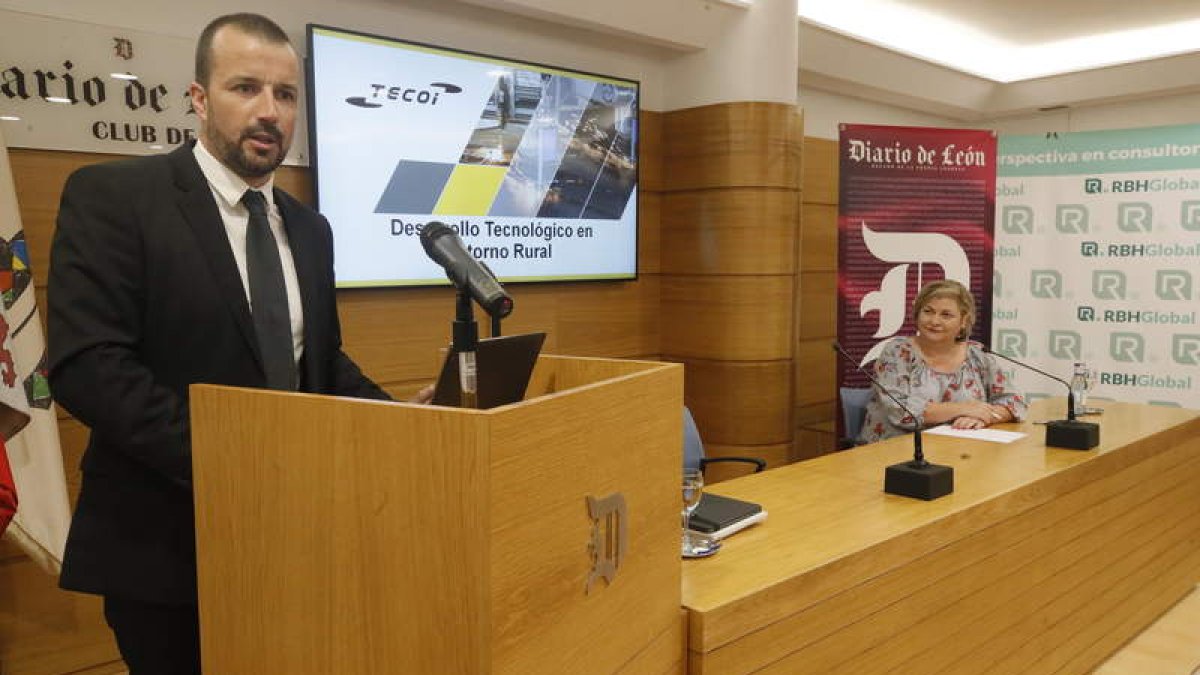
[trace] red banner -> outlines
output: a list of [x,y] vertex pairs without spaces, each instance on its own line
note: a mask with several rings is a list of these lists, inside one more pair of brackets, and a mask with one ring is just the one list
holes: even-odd
[[[987,343],[990,339],[996,140],[992,131],[861,125],[840,126],[840,170],[838,236],[838,336],[845,349],[864,364],[874,360],[888,338],[915,332],[909,315],[911,304],[922,285],[945,277],[961,282],[973,292],[978,308],[971,338]],[[838,386],[866,387],[870,384],[849,363],[840,362]]]

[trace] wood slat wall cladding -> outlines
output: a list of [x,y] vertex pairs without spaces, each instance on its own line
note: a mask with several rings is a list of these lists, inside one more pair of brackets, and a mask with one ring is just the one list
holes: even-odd
[[[641,122],[639,277],[637,281],[524,285],[511,287],[517,310],[503,325],[506,335],[537,330],[548,332],[545,352],[585,356],[658,358],[660,337],[659,217],[662,209],[661,114],[643,111]],[[0,545],[0,671],[6,675],[44,675],[82,671],[101,673],[124,671],[96,598],[57,590],[55,580],[35,567],[19,550],[6,542]],[[340,291],[338,299],[345,351],[393,396],[406,397],[434,379],[440,362],[439,350],[448,344],[455,296],[449,287],[422,289],[359,289]],[[112,160],[118,156],[9,148],[9,153],[43,321],[50,247],[62,188],[69,174],[83,165]],[[60,429],[71,499],[74,504],[79,484],[78,462],[87,438],[86,430],[60,409]],[[312,204],[312,183],[308,168],[284,167],[276,174],[277,185],[303,201]]]
[[[802,121],[794,105],[740,101],[669,112],[663,115],[662,280],[662,356],[686,364],[685,395],[710,454],[762,456],[775,466],[789,461],[793,439],[793,397],[802,135]],[[718,480],[726,475],[715,471],[710,480]]]
[[837,302],[837,222],[838,180],[837,141],[809,137],[804,139],[804,156],[800,238],[800,295],[798,299],[798,324],[796,372],[795,421],[797,428],[796,459],[810,458],[836,450],[835,415],[840,414],[836,394],[835,358],[829,346],[837,336],[836,322]]

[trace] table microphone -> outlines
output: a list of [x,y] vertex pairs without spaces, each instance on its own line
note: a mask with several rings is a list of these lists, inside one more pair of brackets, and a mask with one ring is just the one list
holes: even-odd
[[914,414],[890,391],[879,383],[871,372],[860,365],[846,352],[838,342],[832,342],[831,347],[868,378],[875,388],[894,402],[914,420],[914,455],[911,461],[891,465],[886,468],[884,489],[886,493],[921,499],[929,501],[953,493],[953,467],[933,464],[926,461],[922,449],[921,420]]
[[997,352],[986,346],[981,346],[984,352],[1001,358],[1012,363],[1040,374],[1063,384],[1068,389],[1067,404],[1067,419],[1050,421],[1046,423],[1045,445],[1049,446],[1081,450],[1088,450],[1099,445],[1099,424],[1076,420],[1074,392],[1067,381],[1040,369]]

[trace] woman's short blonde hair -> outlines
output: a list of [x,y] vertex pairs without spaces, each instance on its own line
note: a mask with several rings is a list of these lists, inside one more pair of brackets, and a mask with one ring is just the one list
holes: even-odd
[[956,338],[959,342],[965,340],[970,335],[976,316],[976,308],[974,299],[970,292],[959,282],[951,280],[939,280],[925,285],[919,292],[912,305],[911,317],[915,325],[922,309],[932,300],[940,298],[949,298],[955,300],[963,317],[963,329]]

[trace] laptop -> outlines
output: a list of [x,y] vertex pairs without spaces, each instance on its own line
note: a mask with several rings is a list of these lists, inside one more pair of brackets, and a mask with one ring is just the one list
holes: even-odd
[[[477,409],[486,409],[522,401],[534,367],[545,338],[545,333],[525,334],[479,339],[476,349],[477,396]],[[459,355],[455,350],[449,349],[437,381],[432,403],[437,405],[461,407],[461,391],[459,375]]]

